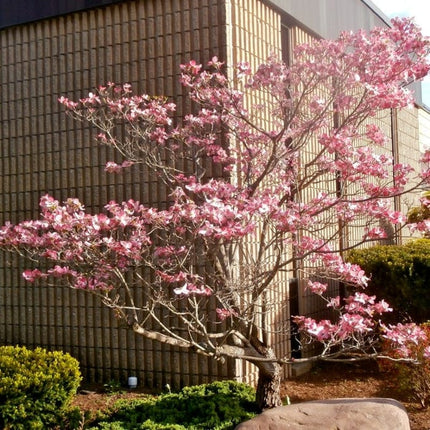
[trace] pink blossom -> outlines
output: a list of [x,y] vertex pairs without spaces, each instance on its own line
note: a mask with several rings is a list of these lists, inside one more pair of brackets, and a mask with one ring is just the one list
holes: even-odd
[[250,76],[252,72],[251,69],[250,64],[247,62],[241,62],[236,65],[238,72],[238,77],[241,77]]
[[[169,274],[158,270],[157,274],[162,280],[162,281],[170,283],[182,282],[187,279],[187,275],[186,273],[181,271],[177,273],[173,274]],[[183,287],[187,288],[187,284],[186,285],[185,283]]]
[[202,65],[201,64],[197,64],[194,60],[192,60],[187,64],[181,65],[181,69],[185,72],[190,73],[193,75],[197,75],[200,71],[202,67]]
[[45,276],[43,274],[39,269],[35,269],[33,270],[28,269],[24,271],[22,275],[25,280],[29,282],[33,282]]
[[377,125],[373,124],[367,124],[366,127],[366,137],[372,141],[376,144],[382,146],[386,143],[388,139],[387,137]]
[[63,266],[55,265],[53,268],[48,270],[47,273],[55,277],[62,277],[67,275],[71,275],[73,276],[77,275],[77,273],[66,266]]
[[341,297],[338,296],[330,298],[327,304],[327,307],[331,307],[335,309],[340,307],[340,298]]
[[188,296],[192,293],[191,292],[188,288],[188,286],[185,282],[182,287],[178,288],[176,288],[173,290],[176,295],[181,296]]
[[414,323],[401,324],[399,323],[396,325],[387,325],[389,326],[381,325],[384,332],[383,337],[392,342],[393,346],[399,354],[403,357],[408,357],[410,353],[410,345],[417,345],[421,342],[427,339],[425,332],[417,325]]
[[329,339],[332,335],[335,328],[331,322],[327,320],[323,320],[318,322],[312,318],[308,318],[300,316],[298,317],[294,317],[295,322],[305,331],[314,337],[319,341],[323,341]]
[[382,239],[387,237],[387,234],[385,230],[380,227],[375,227],[371,229],[368,229],[365,233],[364,238],[371,239]]
[[393,310],[389,305],[388,303],[383,300],[382,300],[374,304],[373,308],[375,312],[381,314],[387,312],[392,312]]
[[325,284],[318,282],[308,281],[308,283],[307,287],[314,293],[320,295],[327,291],[327,284]]
[[181,286],[183,287],[175,288],[173,291],[176,295],[181,296],[200,295],[204,296],[208,296],[212,294],[212,292],[208,287],[200,286],[187,282],[186,283]]
[[373,321],[360,315],[356,314],[344,313],[341,317],[339,322],[339,326],[337,334],[342,340],[351,336],[355,333],[359,333],[361,334],[370,332],[373,328],[374,324]]
[[62,96],[58,99],[59,103],[63,104],[66,108],[72,110],[78,107],[79,104],[76,102],[74,102],[63,96]]
[[216,314],[219,320],[223,321],[230,317],[237,316],[237,311],[236,313],[233,309],[217,308],[216,309]]
[[135,163],[132,162],[127,160],[122,163],[123,164],[118,165],[118,164],[112,161],[109,161],[106,163],[105,170],[106,171],[110,173],[121,173],[123,169],[131,166]]

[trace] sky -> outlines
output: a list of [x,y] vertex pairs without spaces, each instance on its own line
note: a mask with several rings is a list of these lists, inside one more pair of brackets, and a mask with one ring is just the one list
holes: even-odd
[[[389,18],[397,16],[402,17],[413,17],[416,23],[422,28],[423,34],[430,36],[430,0],[372,0],[373,3]],[[422,84],[423,98],[423,102],[430,108],[430,77],[427,77]]]

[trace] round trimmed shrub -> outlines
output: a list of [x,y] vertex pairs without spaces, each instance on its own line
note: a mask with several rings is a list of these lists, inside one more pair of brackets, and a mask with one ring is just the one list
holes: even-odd
[[0,350],[0,428],[9,429],[42,429],[53,428],[61,422],[79,386],[81,379],[78,361],[68,354],[58,351],[49,352],[41,348],[30,350],[24,347],[2,346]]
[[430,319],[430,239],[418,239],[401,246],[395,245],[381,245],[363,249],[355,249],[348,254],[348,262],[360,265],[367,275],[371,277],[367,293],[387,300],[397,313],[406,317],[410,317],[417,322],[424,322]]

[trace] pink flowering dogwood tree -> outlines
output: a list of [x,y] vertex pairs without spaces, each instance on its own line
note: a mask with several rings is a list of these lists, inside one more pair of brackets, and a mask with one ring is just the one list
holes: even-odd
[[[247,63],[240,63],[233,81],[226,76],[223,65],[216,57],[205,68],[192,61],[182,67],[182,84],[187,88],[195,110],[181,120],[175,119],[175,104],[162,97],[133,94],[130,85],[107,84],[77,102],[61,97],[60,101],[74,118],[92,123],[98,130],[97,142],[115,148],[123,161],[106,164],[106,171],[115,174],[135,164],[151,170],[169,190],[169,202],[163,207],[151,207],[135,200],[107,203],[105,213],[87,214],[82,203],[73,197],[62,203],[47,194],[40,199],[41,219],[3,225],[0,234],[0,247],[43,262],[38,269],[24,271],[23,277],[30,282],[51,280],[94,294],[135,332],[150,339],[194,351],[221,360],[227,357],[250,361],[260,370],[256,401],[262,409],[280,405],[280,367],[295,360],[277,355],[271,343],[269,290],[281,301],[286,299],[276,295],[280,277],[291,277],[293,268],[299,271],[301,282],[331,310],[332,318],[320,321],[302,315],[294,319],[305,337],[322,343],[321,353],[309,359],[353,359],[386,354],[380,348],[382,339],[406,359],[414,360],[408,347],[422,340],[424,335],[415,324],[383,325],[380,315],[390,311],[388,304],[364,293],[368,279],[360,267],[345,262],[341,256],[346,247],[342,239],[343,227],[354,224],[363,236],[350,247],[381,239],[387,235],[378,222],[401,226],[406,218],[392,209],[392,199],[429,180],[430,171],[414,172],[410,166],[396,163],[384,148],[388,139],[372,120],[382,111],[407,107],[414,103],[406,85],[427,75],[429,42],[410,20],[393,20],[392,27],[344,34],[334,41],[321,40],[295,48],[294,63],[289,67],[272,57],[253,72]],[[328,282],[333,280],[347,286],[348,297],[328,295]],[[247,102],[249,93],[264,97],[264,106]],[[315,142],[312,154],[308,151],[310,141]],[[422,161],[429,163],[430,155],[425,154]]]

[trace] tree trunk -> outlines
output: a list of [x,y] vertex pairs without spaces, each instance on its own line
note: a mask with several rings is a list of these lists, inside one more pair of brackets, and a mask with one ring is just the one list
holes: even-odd
[[261,411],[275,407],[282,406],[282,402],[280,393],[281,373],[281,366],[274,362],[271,366],[271,370],[269,373],[267,368],[261,367],[259,369],[259,376],[256,395],[256,401],[258,406]]
[[216,349],[220,356],[226,356],[245,359],[256,366],[259,371],[259,375],[256,396],[256,402],[258,407],[261,411],[277,407],[282,405],[280,389],[282,365],[278,363],[275,353],[272,348],[266,346],[260,341],[256,337],[252,336],[249,343],[245,345],[240,344],[245,336],[236,334],[236,340],[238,344],[234,345],[225,344]]

